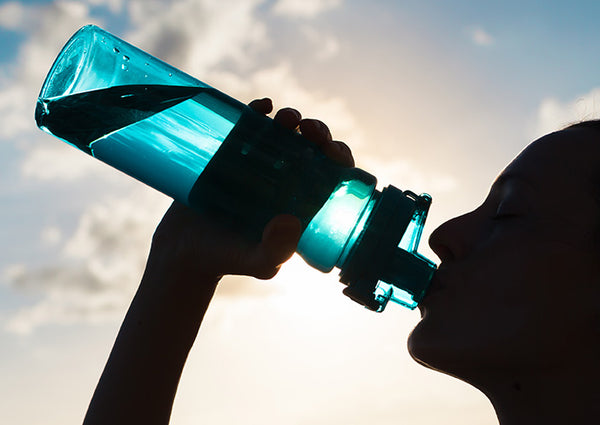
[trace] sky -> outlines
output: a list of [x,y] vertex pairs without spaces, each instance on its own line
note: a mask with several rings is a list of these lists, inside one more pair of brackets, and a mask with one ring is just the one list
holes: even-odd
[[[154,228],[169,204],[169,199],[37,129],[32,114],[42,81],[62,45],[80,26],[92,22],[243,102],[270,96],[278,107],[295,106],[306,116],[324,120],[337,140],[345,140],[352,148],[358,165],[378,177],[380,188],[389,185],[431,194],[434,201],[425,230],[425,239],[439,223],[477,206],[502,168],[532,140],[569,123],[600,116],[600,55],[596,54],[600,2],[519,1],[237,0],[115,0],[39,1],[0,1],[0,342],[0,423],[49,425],[81,422],[113,341],[140,278]],[[224,279],[213,301],[185,369],[173,412],[172,424],[218,423],[223,424],[375,424],[497,424],[490,404],[478,391],[452,378],[425,369],[411,361],[406,350],[406,338],[420,314],[392,304],[382,314],[371,313],[344,297],[335,272],[322,275],[295,256],[270,283],[236,276]],[[421,252],[437,261],[424,242]]]

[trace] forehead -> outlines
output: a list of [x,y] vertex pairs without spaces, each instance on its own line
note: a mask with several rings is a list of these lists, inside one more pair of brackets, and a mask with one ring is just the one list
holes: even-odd
[[551,186],[556,190],[574,190],[578,187],[585,190],[592,189],[600,192],[600,188],[593,187],[600,179],[600,131],[586,128],[573,128],[549,134],[533,142],[516,157],[501,174],[517,175],[531,181],[539,190],[546,186]]
[[563,238],[571,243],[575,240],[588,240],[592,234],[590,229],[597,228],[600,200],[600,131],[589,129],[569,129],[547,135],[533,142],[504,169],[492,192],[505,195],[515,192],[517,201],[525,204],[539,225],[538,229],[545,231],[554,238]]

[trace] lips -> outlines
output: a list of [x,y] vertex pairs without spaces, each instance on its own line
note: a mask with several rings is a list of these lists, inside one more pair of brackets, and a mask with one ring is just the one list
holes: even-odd
[[442,280],[441,271],[437,270],[434,275],[430,284],[430,286],[427,292],[426,297],[430,294],[434,294],[439,292],[445,289],[445,285]]
[[428,290],[418,307],[420,308],[422,313],[426,309],[431,299],[436,298],[445,291],[446,287],[444,283],[441,278],[444,273],[438,269],[435,273],[433,277]]

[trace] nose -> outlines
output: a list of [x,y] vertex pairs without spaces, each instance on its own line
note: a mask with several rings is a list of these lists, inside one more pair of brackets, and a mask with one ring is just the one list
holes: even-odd
[[468,222],[472,213],[468,213],[454,218],[444,223],[433,231],[429,239],[429,245],[442,262],[452,261],[460,258],[464,256],[468,250],[469,230]]

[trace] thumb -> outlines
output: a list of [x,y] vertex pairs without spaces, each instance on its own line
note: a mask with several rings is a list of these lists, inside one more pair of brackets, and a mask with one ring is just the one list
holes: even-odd
[[248,258],[248,268],[253,276],[260,279],[269,279],[276,275],[281,265],[291,257],[295,251],[302,232],[300,220],[292,215],[287,214],[274,217],[266,226],[263,232],[262,240],[255,248],[252,253]]

